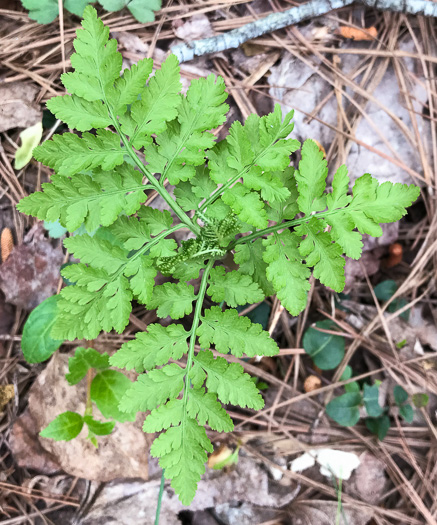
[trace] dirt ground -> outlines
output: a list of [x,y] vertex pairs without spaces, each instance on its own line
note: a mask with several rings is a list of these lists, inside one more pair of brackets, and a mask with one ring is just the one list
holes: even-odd
[[[380,11],[356,4],[244,43],[240,48],[214,53],[180,65],[185,89],[190,80],[213,73],[225,78],[230,104],[229,121],[217,134],[222,139],[232,121],[245,119],[250,113],[267,114],[277,101],[285,109],[295,109],[295,137],[316,139],[325,150],[331,175],[340,164],[347,163],[352,180],[368,172],[380,180],[420,185],[421,196],[398,225],[385,228],[382,238],[366,240],[362,261],[346,261],[346,291],[339,295],[314,282],[306,309],[298,318],[292,318],[273,296],[258,307],[256,321],[263,323],[282,349],[279,356],[255,361],[236,359],[265,385],[266,407],[258,413],[231,408],[236,430],[230,435],[208,433],[216,447],[239,448],[240,462],[222,471],[209,470],[190,509],[183,509],[168,486],[165,491],[161,524],[280,524],[417,525],[437,523],[436,411],[437,405],[437,297],[435,287],[437,263],[437,88],[436,19]],[[16,211],[15,203],[49,179],[52,171],[34,160],[21,169],[14,169],[14,159],[22,130],[42,121],[44,139],[61,129],[44,104],[49,98],[65,92],[59,76],[70,69],[73,37],[81,19],[67,12],[47,26],[31,21],[19,1],[0,0],[0,230],[10,229],[13,238],[3,242],[0,275],[0,389],[0,463],[0,522],[6,524],[153,524],[160,470],[147,453],[151,441],[139,430],[141,422],[127,424],[123,432],[97,451],[84,444],[51,446],[37,436],[47,415],[49,421],[57,408],[84,402],[85,388],[68,387],[61,376],[74,343],[66,343],[49,364],[30,365],[24,360],[20,346],[23,325],[33,307],[60,289],[59,267],[67,260],[59,239]],[[145,57],[153,57],[159,66],[173,44],[204,38],[237,28],[269,13],[290,8],[295,2],[272,0],[165,0],[153,23],[139,24],[126,9],[112,14],[99,10],[119,44],[126,67]],[[355,427],[341,427],[325,415],[324,406],[334,396],[344,392],[339,378],[349,364],[358,380],[380,381],[380,401],[390,407],[391,428],[382,443],[368,431],[363,417]],[[338,369],[325,373],[315,367],[303,348],[303,335],[313,322],[331,318],[345,343],[345,357]],[[341,486],[315,466],[297,472],[290,463],[304,452],[317,449],[333,449],[353,453],[360,464]],[[124,334],[101,334],[94,344],[110,353],[155,319],[155,314],[136,305]],[[401,385],[410,394],[428,394],[429,404],[415,409],[413,423],[405,423],[393,401],[393,386]],[[390,296],[380,300],[374,290],[378,284],[394,280],[395,286]],[[303,384],[310,375],[316,376],[319,388],[307,391]]]

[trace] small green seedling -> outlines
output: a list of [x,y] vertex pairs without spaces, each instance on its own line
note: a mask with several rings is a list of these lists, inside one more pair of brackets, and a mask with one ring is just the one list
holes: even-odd
[[[379,392],[380,382],[376,381],[372,386],[364,382],[362,390],[358,382],[351,382],[345,385],[346,393],[331,400],[326,407],[326,414],[340,425],[348,427],[357,424],[361,417],[360,408],[364,406],[368,416],[364,421],[369,431],[376,435],[381,442],[385,437],[390,427],[390,418],[388,414],[388,407],[381,407],[379,403]],[[412,422],[414,415],[414,411],[411,405],[407,403],[408,398],[408,394],[401,386],[396,385],[393,392],[395,402],[399,409],[399,413],[408,423]],[[413,404],[418,408],[426,405],[429,399],[426,394],[415,394],[412,398]],[[348,366],[340,379],[344,381],[352,378],[352,369]]]
[[[398,221],[420,194],[417,186],[377,182],[369,173],[357,179],[349,196],[349,179],[346,167],[340,165],[333,178],[332,191],[326,192],[327,163],[314,140],[308,140],[302,145],[291,136],[293,111],[283,116],[279,105],[267,116],[250,115],[244,123],[234,121],[226,138],[218,143],[212,131],[225,123],[227,110],[225,82],[213,75],[192,81],[186,94],[181,94],[179,63],[172,54],[152,76],[153,60],[146,58],[122,72],[122,56],[93,7],[85,7],[83,29],[78,30],[71,61],[74,71],[62,75],[63,84],[70,94],[53,98],[46,103],[51,112],[77,132],[58,134],[33,150],[36,159],[56,171],[50,182],[18,204],[19,211],[62,226],[75,235],[64,239],[65,248],[82,262],[66,266],[61,273],[71,284],[61,290],[50,335],[54,340],[95,339],[102,331],[122,333],[129,321],[133,300],[157,311],[157,316],[177,320],[190,315],[190,324],[151,324],[109,358],[109,365],[139,372],[135,383],[116,370],[98,369],[91,387],[91,398],[104,417],[117,421],[132,420],[137,412],[148,412],[143,431],[158,434],[150,451],[156,457],[183,504],[188,505],[194,496],[212,446],[204,427],[230,433],[234,423],[222,404],[238,405],[249,410],[259,410],[265,405],[259,390],[240,364],[228,361],[210,350],[239,357],[277,356],[278,345],[261,326],[240,315],[234,307],[260,302],[274,293],[291,315],[297,315],[306,307],[311,275],[338,293],[345,287],[344,255],[358,260],[362,250],[362,234],[382,235],[381,223]],[[42,434],[57,439],[69,439],[80,432],[84,423],[96,437],[103,428],[83,415],[59,416]],[[351,391],[331,405],[331,413],[345,423],[356,422],[361,393]],[[73,382],[100,357],[81,349],[68,373]],[[167,209],[163,211],[148,206],[150,191],[160,196]],[[290,166],[290,155],[301,148],[299,170]],[[191,234],[178,244],[172,234],[183,229]],[[158,273],[172,280],[156,286]],[[203,307],[206,294],[217,306]],[[200,277],[198,289],[188,282]],[[111,427],[102,422],[104,432]]]

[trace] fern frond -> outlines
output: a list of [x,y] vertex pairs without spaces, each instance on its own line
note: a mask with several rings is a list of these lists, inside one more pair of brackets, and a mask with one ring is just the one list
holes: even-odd
[[259,392],[250,376],[246,373],[241,365],[237,363],[228,363],[225,358],[219,357],[215,358],[210,350],[206,350],[198,353],[194,359],[195,365],[190,373],[191,378],[195,387],[200,387],[206,374],[206,386],[209,392],[214,392],[223,403],[229,403],[243,407],[247,407],[259,410],[264,406],[264,402]]
[[211,344],[215,344],[216,349],[221,353],[226,354],[230,351],[235,356],[240,357],[244,354],[250,357],[258,355],[276,355],[279,351],[277,345],[269,336],[268,332],[263,331],[261,325],[252,323],[246,316],[239,316],[237,311],[232,309],[223,311],[218,307],[214,307],[205,311],[204,315],[201,319],[202,323],[197,332],[199,339],[200,346],[207,349]]
[[78,174],[71,179],[57,175],[52,176],[51,183],[43,183],[41,192],[36,192],[21,200],[17,207],[21,212],[52,222],[58,220],[68,231],[73,232],[83,224],[89,232],[95,231],[100,225],[107,226],[111,225],[122,211],[130,215],[137,211],[146,198],[144,191],[146,187],[142,184],[142,177],[140,173],[129,166],[125,164],[109,172],[95,172],[92,177],[88,175]]
[[137,333],[135,339],[123,344],[121,348],[110,358],[110,365],[121,368],[125,368],[129,370],[135,369],[139,373],[165,364],[171,359],[176,360],[180,359],[187,350],[187,340],[189,333],[179,324],[174,324],[164,327],[158,324],[152,324],[148,326],[148,331]]

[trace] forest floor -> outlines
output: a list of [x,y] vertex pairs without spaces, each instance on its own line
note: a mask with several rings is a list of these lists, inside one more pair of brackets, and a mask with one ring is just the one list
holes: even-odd
[[[239,362],[265,386],[266,407],[259,412],[232,409],[235,431],[229,435],[209,433],[220,452],[239,450],[239,463],[219,471],[209,471],[192,506],[184,511],[166,486],[161,524],[232,525],[290,524],[407,525],[437,524],[437,454],[436,450],[437,368],[437,297],[435,287],[437,264],[437,67],[436,20],[365,8],[354,5],[247,42],[239,48],[212,54],[181,64],[184,82],[213,73],[225,79],[230,107],[229,120],[217,135],[222,138],[233,120],[244,120],[250,113],[267,114],[277,102],[286,110],[295,109],[295,137],[316,139],[325,150],[331,175],[340,164],[347,163],[352,180],[368,172],[380,180],[420,185],[422,195],[399,224],[385,229],[380,239],[366,239],[363,259],[346,263],[346,290],[339,295],[313,281],[307,308],[295,319],[272,297],[252,311],[253,320],[262,323],[282,348],[279,356]],[[82,397],[86,391],[67,386],[61,375],[73,345],[64,345],[49,364],[30,365],[24,360],[20,347],[23,325],[33,307],[60,288],[59,268],[66,260],[60,242],[15,209],[16,202],[48,180],[52,171],[33,160],[21,170],[14,170],[14,159],[22,130],[42,121],[44,138],[56,131],[56,120],[43,108],[48,98],[65,92],[59,76],[69,69],[73,38],[81,20],[68,13],[46,26],[30,20],[18,1],[0,0],[0,230],[11,229],[14,249],[2,245],[3,262],[10,257],[7,276],[0,265],[0,522],[6,524],[152,524],[161,473],[154,462],[146,457],[150,441],[133,427],[127,451],[115,440],[96,450],[88,443],[49,448],[38,436],[40,421]],[[99,10],[119,44],[126,66],[151,56],[159,66],[173,44],[207,37],[237,28],[269,13],[290,8],[295,2],[274,0],[168,0],[150,24],[139,24],[126,9],[115,14]],[[386,407],[392,426],[381,442],[367,428],[364,414],[355,427],[341,427],[326,416],[324,408],[331,398],[345,392],[340,377],[348,365],[358,381],[379,384],[379,402]],[[311,324],[330,319],[335,335],[327,344],[345,344],[345,357],[337,370],[321,371],[305,353],[303,339]],[[317,464],[300,472],[291,462],[304,452],[324,449],[342,450],[359,459],[350,477],[339,484],[337,477],[323,474]],[[123,335],[101,334],[94,344],[111,353],[157,317],[138,304]],[[402,418],[392,396],[395,385],[403,386],[415,404],[412,424]],[[304,385],[310,375],[317,389]]]

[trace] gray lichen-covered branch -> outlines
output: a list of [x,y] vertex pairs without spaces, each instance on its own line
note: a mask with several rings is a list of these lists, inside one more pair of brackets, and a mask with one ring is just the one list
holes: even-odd
[[[185,62],[191,60],[195,57],[239,47],[244,42],[311,18],[319,17],[329,12],[352,4],[355,0],[314,0],[279,13],[273,13],[265,17],[223,34],[213,37],[173,46],[170,51],[177,56],[180,62]],[[379,9],[433,17],[437,17],[437,4],[431,0],[359,0],[362,4]]]

